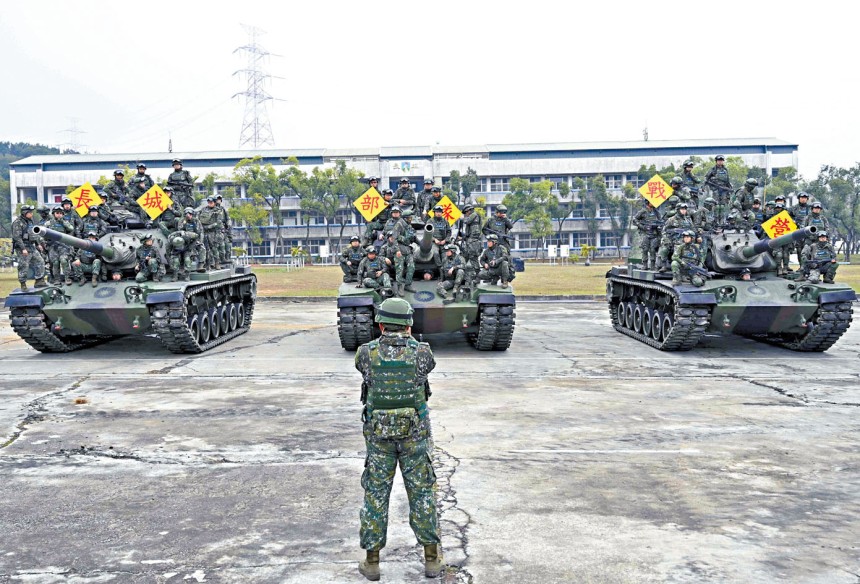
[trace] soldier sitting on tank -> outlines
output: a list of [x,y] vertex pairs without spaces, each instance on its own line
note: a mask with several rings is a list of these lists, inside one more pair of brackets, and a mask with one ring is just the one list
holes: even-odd
[[[63,276],[66,285],[70,285],[72,281],[71,259],[74,254],[70,246],[58,241],[49,241],[47,244],[49,261],[53,280],[52,284],[59,284]],[[74,235],[75,230],[73,226],[64,216],[62,207],[55,207],[52,212],[53,220],[48,224],[48,228],[63,234]]]
[[152,280],[157,282],[161,281],[162,273],[162,265],[157,250],[154,245],[154,240],[152,234],[148,233],[141,236],[141,241],[142,245],[136,250],[137,262],[135,269],[137,273],[135,279],[139,283],[144,282],[148,280]]
[[[457,293],[463,285],[465,280],[465,265],[456,245],[450,244],[446,244],[443,249],[445,256],[442,262],[441,273],[441,277],[436,288],[436,292],[443,300],[443,304],[450,304],[456,300]],[[447,298],[447,291],[454,289],[454,298]]]
[[[677,205],[677,214],[671,217],[664,225],[658,257],[660,262],[659,272],[664,273],[669,271],[673,250],[675,245],[680,242],[682,233],[688,230],[696,232],[696,228],[692,219],[688,214],[688,204],[682,202]],[[701,238],[698,238],[698,242],[701,243]]]
[[697,200],[694,199],[689,189],[685,186],[682,177],[676,176],[670,180],[670,185],[673,190],[673,196],[677,197],[679,202],[684,202],[688,204],[688,211],[692,214],[697,208]]
[[689,282],[696,286],[703,286],[705,280],[701,272],[704,264],[704,255],[700,246],[693,241],[696,236],[695,232],[691,230],[687,230],[682,233],[682,240],[680,244],[676,246],[672,258],[671,266],[673,277],[672,282],[674,286],[683,282]]
[[129,191],[124,179],[124,170],[118,169],[113,172],[114,180],[106,184],[103,189],[103,194],[108,206],[117,206],[122,204],[129,198]]
[[178,230],[168,235],[169,246],[167,252],[167,260],[170,266],[172,272],[169,281],[188,281],[188,273],[194,269],[194,259],[198,250],[193,245],[199,242],[200,234],[195,231]]
[[391,291],[391,281],[388,272],[387,267],[384,262],[378,255],[378,251],[376,247],[371,245],[366,248],[366,257],[361,261],[358,271],[358,288],[367,288],[378,290],[385,295],[389,295]]
[[745,182],[743,187],[740,188],[735,191],[733,196],[731,205],[733,210],[740,210],[744,211],[749,210],[752,208],[756,188],[758,187],[758,181],[754,178],[748,178]]
[[428,217],[429,213],[434,210],[436,206],[440,204],[443,198],[442,190],[441,187],[435,186],[431,188],[430,196],[426,199],[423,214],[425,218]]
[[[804,227],[815,226],[820,231],[830,231],[830,227],[828,219],[823,215],[821,203],[815,201],[812,205],[811,214],[806,219],[803,225],[797,227]],[[814,244],[818,236],[814,235],[806,239],[806,245]]]
[[415,265],[411,247],[400,242],[395,232],[388,232],[385,244],[381,247],[380,252],[386,265],[389,267],[394,278],[392,282],[395,295],[402,296],[404,290],[414,292],[416,291],[412,286],[412,279],[414,275]]
[[442,263],[442,247],[450,243],[451,233],[451,228],[448,220],[443,217],[444,208],[438,205],[433,208],[433,217],[429,223],[433,227],[432,236],[433,243],[432,252],[432,259],[438,270]]
[[161,215],[157,217],[156,224],[163,235],[167,236],[177,229],[180,217],[180,209],[179,204],[175,197],[174,187],[166,186],[163,190],[173,202],[165,208]]
[[753,230],[760,239],[764,236],[764,231],[761,224],[766,220],[765,218],[764,211],[761,206],[761,200],[756,197],[753,201],[752,209],[751,210],[755,218]]
[[204,235],[202,227],[200,223],[196,218],[196,211],[191,207],[186,207],[183,212],[184,214],[183,219],[178,223],[177,230],[180,232],[195,233],[197,238],[185,237],[187,248],[185,255],[186,264],[190,258],[192,265],[196,259],[198,266],[198,271],[205,271],[207,256],[207,251],[203,241]]
[[763,222],[768,220],[775,215],[775,211],[774,209],[775,205],[775,201],[771,200],[767,200],[763,212]]
[[638,228],[639,234],[639,241],[642,257],[642,267],[646,270],[651,270],[656,269],[657,259],[657,252],[659,248],[660,238],[660,232],[663,221],[657,208],[652,205],[650,201],[645,201],[645,207],[639,210],[633,219],[633,224]]
[[478,275],[479,281],[495,283],[501,279],[501,286],[507,286],[510,279],[510,257],[507,248],[498,244],[499,238],[496,234],[492,233],[487,236],[487,246],[482,253],[479,259],[479,263],[482,268]]
[[733,229],[739,232],[747,232],[754,229],[757,223],[755,214],[752,209],[743,210],[734,208],[728,219],[729,226]]
[[810,283],[818,283],[820,275],[823,275],[824,283],[834,283],[835,275],[838,268],[836,249],[828,242],[828,233],[825,231],[816,232],[817,242],[808,245],[803,249],[801,262],[803,267],[803,275]]
[[155,184],[152,178],[146,172],[146,165],[140,162],[137,166],[137,172],[129,181],[129,196],[124,205],[125,209],[137,215],[142,223],[147,224],[152,224],[149,216],[136,201],[147,192]]
[[341,251],[339,262],[343,273],[343,282],[347,283],[359,281],[357,276],[359,265],[366,255],[365,251],[360,244],[360,238],[353,235],[350,239],[350,244]]
[[391,200],[394,194],[391,189],[383,189],[382,195],[386,205],[371,221],[367,222],[364,234],[362,240],[362,245],[366,246],[378,240],[380,243],[383,238],[383,228],[389,218]]
[[84,234],[92,232],[96,232],[98,239],[108,233],[108,224],[101,217],[101,207],[93,205],[89,207],[88,213],[82,220],[81,230]]
[[[91,275],[91,282],[93,287],[97,287],[99,278],[102,274],[102,261],[99,255],[89,250],[79,249],[76,258],[72,263],[75,277],[81,287],[86,284],[85,274]],[[87,239],[94,242],[98,241],[99,237],[95,231],[86,232]]]
[[76,237],[80,237],[81,233],[82,221],[81,217],[73,207],[73,202],[68,198],[64,198],[61,203],[63,215],[63,219],[73,226],[73,230],[70,234]]

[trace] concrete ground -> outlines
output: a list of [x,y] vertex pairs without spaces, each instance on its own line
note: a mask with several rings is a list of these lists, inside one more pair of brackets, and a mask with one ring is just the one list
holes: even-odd
[[[448,582],[511,583],[776,582],[859,583],[860,574],[860,325],[824,354],[798,354],[739,338],[709,338],[691,353],[661,353],[613,331],[603,304],[521,303],[513,348],[505,353],[476,353],[457,335],[431,339],[439,366],[432,376],[432,412]],[[201,356],[172,356],[154,339],[126,339],[69,355],[40,355],[19,341],[0,317],[0,582],[358,582],[358,522],[364,447],[360,431],[359,376],[337,339],[334,303],[277,303],[259,303],[251,333]],[[419,551],[408,525],[405,493],[398,476],[392,500],[388,547],[382,553],[383,582],[423,582]]]

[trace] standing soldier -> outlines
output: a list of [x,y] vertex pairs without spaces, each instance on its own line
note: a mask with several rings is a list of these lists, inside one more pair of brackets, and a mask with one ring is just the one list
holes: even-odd
[[[71,277],[72,273],[71,264],[72,248],[66,244],[56,241],[50,241],[47,244],[53,284],[59,284],[62,278],[67,286],[72,283]],[[53,219],[47,226],[48,228],[61,233],[75,236],[75,228],[64,216],[62,207],[55,207],[53,211]]]
[[654,270],[657,266],[657,252],[659,248],[660,240],[660,232],[663,221],[657,208],[652,205],[650,201],[646,201],[646,206],[638,211],[633,220],[633,224],[639,229],[640,245],[643,269],[648,270]]
[[124,180],[124,170],[118,169],[113,172],[114,180],[106,184],[103,191],[108,206],[112,206],[125,205],[129,197],[129,189]]
[[[415,211],[419,216],[419,218],[422,223],[426,223],[428,219],[425,209],[427,209],[427,201],[432,197],[432,189],[434,185],[434,180],[431,178],[425,178],[423,184],[423,189],[421,192],[414,196],[416,202]],[[409,184],[408,180],[404,178],[401,181],[401,190],[403,187],[403,183]],[[398,189],[398,198],[400,193],[400,189]]]
[[216,208],[215,198],[210,196],[206,200],[208,206],[201,210],[199,214],[199,220],[204,232],[204,241],[207,251],[207,259],[206,268],[221,269],[221,253],[223,247],[220,240],[220,233],[221,229],[220,214]]
[[677,213],[666,222],[663,229],[658,256],[660,263],[659,272],[664,273],[670,270],[674,246],[681,241],[681,234],[685,231],[690,230],[695,232],[696,228],[692,219],[688,214],[688,204],[683,202],[678,204],[676,208]]
[[463,208],[463,213],[458,230],[457,241],[460,247],[465,266],[466,274],[466,278],[471,286],[474,282],[480,269],[478,259],[482,250],[481,217],[475,212],[473,204],[467,203]]
[[695,201],[697,209],[699,206],[699,200],[701,179],[696,178],[693,174],[694,162],[688,159],[683,164],[683,173],[680,175],[683,181],[683,185],[688,189]]
[[106,234],[108,230],[108,225],[100,216],[101,211],[99,206],[94,205],[89,207],[87,215],[82,219],[81,230],[83,234],[94,232],[97,234],[97,239],[100,238]]
[[[808,204],[809,196],[807,192],[800,192],[798,195],[798,204],[788,209],[789,214],[799,228],[805,225],[808,218],[812,213],[812,206]],[[803,247],[805,246],[806,242],[798,242],[794,247],[798,260],[800,260]]]
[[35,282],[33,287],[40,288],[47,286],[44,277],[45,265],[40,251],[42,247],[37,237],[30,232],[30,228],[34,226],[33,217],[34,206],[22,205],[19,216],[14,220],[11,227],[13,250],[16,255],[18,267],[18,276],[21,292],[28,292],[26,284],[29,268],[33,268]]
[[175,158],[172,160],[173,172],[168,176],[167,185],[174,188],[173,189],[177,196],[173,200],[178,202],[177,208],[190,207],[195,207],[195,202],[193,194],[194,179],[188,171],[183,169],[182,160]]
[[[828,233],[822,230],[816,233],[817,243],[811,243],[804,248],[802,257],[800,260],[803,267],[803,275],[809,282],[818,283],[818,274],[824,275],[824,283],[834,283],[835,274],[838,268],[837,255],[834,248],[828,241]],[[816,274],[812,274],[813,270]]]
[[231,224],[228,211],[223,205],[223,198],[220,194],[215,196],[216,206],[219,211],[222,224],[221,226],[222,250],[221,259],[226,263],[232,263],[232,244],[233,240]]
[[433,210],[433,217],[429,223],[433,228],[432,237],[434,245],[432,249],[432,259],[437,268],[441,268],[442,262],[442,258],[441,248],[450,242],[451,234],[451,228],[448,220],[443,217],[443,207],[437,205]]
[[510,278],[510,257],[507,248],[499,244],[499,238],[496,234],[492,233],[487,236],[487,246],[483,251],[479,259],[479,263],[482,269],[478,274],[479,281],[486,281],[495,284],[497,280],[501,280],[501,286],[507,286]]
[[154,242],[152,234],[146,233],[141,236],[141,241],[142,245],[136,250],[137,264],[135,268],[136,274],[135,281],[141,283],[151,279],[157,282],[161,282],[162,268],[159,256],[156,249],[153,244]]
[[[63,215],[63,219],[73,226],[73,230],[72,234],[76,237],[80,237],[82,224],[82,219],[74,209],[72,200],[68,198],[64,198],[61,202],[62,211]],[[52,213],[52,219],[55,214],[56,213]],[[54,212],[58,209],[55,207]]]
[[382,195],[386,205],[371,221],[367,222],[362,244],[366,246],[372,243],[377,239],[376,232],[379,231],[378,239],[383,239],[382,230],[389,217],[391,203],[394,193],[391,189],[383,189]]
[[495,216],[488,218],[482,230],[485,235],[494,234],[498,237],[497,243],[510,250],[511,245],[510,236],[508,235],[513,228],[513,223],[507,217],[507,207],[501,203],[495,210]]
[[[50,264],[48,254],[47,242],[41,237],[37,236],[33,236],[38,242],[37,251],[42,257],[45,268],[46,275],[49,282],[54,280],[50,271]],[[40,206],[37,211],[39,215],[39,218],[34,220],[34,225],[47,226],[52,222],[51,211],[47,206]]]
[[694,286],[700,286],[704,285],[704,278],[699,274],[697,268],[702,268],[704,263],[704,256],[700,246],[693,241],[695,237],[695,232],[691,230],[687,230],[682,233],[682,240],[680,244],[676,246],[672,258],[671,266],[673,277],[672,284],[677,285],[686,280],[690,281]]
[[431,464],[432,450],[431,426],[427,401],[430,396],[428,377],[436,364],[429,344],[416,341],[411,335],[413,309],[404,299],[387,299],[380,306],[375,318],[382,333],[382,337],[358,347],[354,364],[364,377],[361,400],[364,405],[362,416],[367,455],[361,483],[365,493],[363,507],[360,514],[360,544],[367,557],[359,563],[359,572],[369,580],[380,580],[379,553],[386,543],[389,500],[396,469],[399,464],[409,502],[411,526],[419,544],[424,546],[425,576],[434,579],[442,573],[441,541],[435,495],[435,474]]
[[430,196],[426,199],[423,214],[426,220],[429,212],[435,209],[436,206],[439,205],[443,197],[441,188],[435,186],[431,188]]
[[[93,287],[97,287],[100,274],[101,276],[102,261],[99,255],[89,250],[83,249],[77,250],[77,257],[72,263],[72,267],[74,271],[75,277],[78,281],[80,286],[84,286],[86,282],[85,274],[91,274],[91,282]],[[91,241],[95,242],[100,238],[95,231],[88,231],[85,236]]]
[[[790,249],[791,246],[782,246],[771,251],[772,255],[777,265],[777,276],[783,276],[793,271],[789,266],[791,250]],[[774,215],[777,215],[785,210],[784,203],[781,201],[785,199],[781,195],[776,198],[777,200],[774,207]],[[801,262],[801,255],[798,255],[798,261]],[[805,244],[805,239],[803,243]]]
[[360,238],[353,235],[350,239],[350,244],[341,251],[340,258],[340,264],[343,274],[343,283],[359,281],[357,277],[359,265],[366,255],[365,251],[360,244]]
[[[815,226],[819,232],[824,231],[831,231],[828,219],[823,215],[821,203],[816,202],[811,205],[812,211],[803,224],[797,227],[802,227]],[[809,237],[805,241],[805,245],[811,245],[815,243],[819,235],[814,235]]]
[[384,233],[394,232],[399,239],[400,235],[405,231],[406,227],[405,221],[401,218],[402,211],[399,205],[394,204],[389,209],[388,218],[382,228]]
[[391,287],[391,282],[386,265],[383,260],[378,257],[378,251],[376,247],[369,245],[366,249],[366,257],[360,262],[357,276],[359,283],[357,287],[362,287],[376,290],[380,289],[383,294],[390,291]]
[[675,176],[670,181],[670,185],[674,191],[672,198],[677,197],[675,204],[676,206],[678,202],[684,202],[688,204],[688,209],[691,214],[697,209],[697,198],[694,199],[689,189],[684,184],[683,179],[679,176]]
[[[442,261],[440,280],[436,288],[436,292],[443,300],[443,304],[449,304],[455,301],[457,296],[457,292],[464,283],[465,277],[464,263],[461,257],[457,252],[457,246],[450,244],[446,244],[443,249],[446,256]],[[447,291],[454,289],[454,298],[447,298]]]
[[758,186],[758,181],[754,178],[747,178],[743,186],[734,192],[731,207],[743,211],[751,210],[755,196],[755,191]]
[[717,202],[716,211],[718,222],[721,224],[725,221],[728,213],[730,199],[733,189],[731,184],[728,170],[725,166],[725,158],[722,154],[715,157],[715,166],[709,170],[705,177],[705,183],[709,188],[711,194]]
[[763,221],[766,221],[775,215],[775,211],[774,209],[775,205],[775,201],[771,200],[766,200],[765,207],[763,213]]
[[[187,244],[187,248],[184,255],[186,267],[190,264],[189,271],[193,266],[193,262],[196,257],[199,271],[205,269],[207,258],[207,252],[204,243],[204,232],[202,226],[196,217],[195,209],[187,206],[184,210],[184,217],[178,224],[177,229],[183,236]],[[193,232],[198,237],[190,237]]]
[[140,162],[137,166],[137,172],[130,180],[128,185],[129,189],[129,199],[126,204],[127,210],[138,215],[142,223],[147,224],[151,224],[151,220],[147,214],[136,201],[151,188],[155,184],[152,178],[146,172],[146,165]]

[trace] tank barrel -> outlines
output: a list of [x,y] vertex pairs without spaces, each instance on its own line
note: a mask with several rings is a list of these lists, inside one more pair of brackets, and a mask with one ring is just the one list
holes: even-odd
[[97,241],[92,241],[88,239],[82,239],[41,226],[34,226],[30,228],[32,234],[43,237],[47,240],[62,243],[78,249],[85,250],[102,256],[107,260],[113,259],[117,252],[112,248],[104,245]]
[[417,236],[417,240],[419,248],[419,256],[423,258],[427,258],[431,257],[432,253],[433,240],[432,235],[434,230],[432,225],[426,224],[423,229],[423,231],[420,231]]
[[767,239],[760,241],[753,245],[744,247],[740,251],[742,256],[748,259],[765,252],[802,241],[814,235],[818,229],[814,226],[810,226],[805,228],[796,230],[792,232],[774,239]]

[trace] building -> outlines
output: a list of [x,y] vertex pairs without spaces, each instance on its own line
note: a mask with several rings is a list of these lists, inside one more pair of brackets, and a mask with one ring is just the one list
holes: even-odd
[[[297,157],[301,169],[309,172],[315,167],[329,167],[341,160],[364,174],[381,176],[380,186],[390,185],[394,189],[405,176],[418,191],[425,177],[432,177],[437,185],[446,183],[454,169],[464,175],[470,167],[480,176],[480,186],[472,195],[473,202],[481,198],[489,214],[509,191],[511,178],[520,177],[534,181],[549,180],[555,184],[602,175],[610,191],[620,191],[625,183],[634,182],[639,186],[638,170],[642,165],[660,168],[673,164],[677,167],[687,157],[711,158],[717,154],[741,157],[747,165],[761,168],[774,177],[780,168],[798,166],[798,145],[773,138],[746,139],[614,142],[396,147],[353,149],[323,149],[121,154],[47,155],[30,157],[11,164],[10,193],[12,207],[30,198],[44,204],[56,204],[63,198],[67,186],[94,183],[102,176],[110,177],[115,167],[127,165],[133,168],[139,161],[147,164],[149,174],[157,181],[167,180],[173,157],[182,158],[185,168],[200,178],[212,172],[217,173],[216,191],[232,184],[229,178],[238,160],[255,155],[262,156],[263,161],[282,168],[284,158]],[[281,204],[283,225],[262,228],[264,240],[260,245],[251,245],[244,236],[244,229],[238,226],[234,232],[234,244],[240,244],[261,261],[277,261],[296,247],[302,247],[313,256],[324,255],[337,247],[341,234],[347,238],[360,230],[359,215],[345,204],[339,223],[327,226],[322,218],[304,216],[297,198],[287,198]],[[544,244],[569,244],[574,250],[587,242],[605,253],[613,253],[628,246],[626,234],[613,232],[605,210],[599,212],[599,227],[595,237],[586,231],[581,205],[574,191],[565,203],[569,212],[559,233]],[[514,250],[535,250],[539,244],[519,221],[514,229],[515,241]]]

